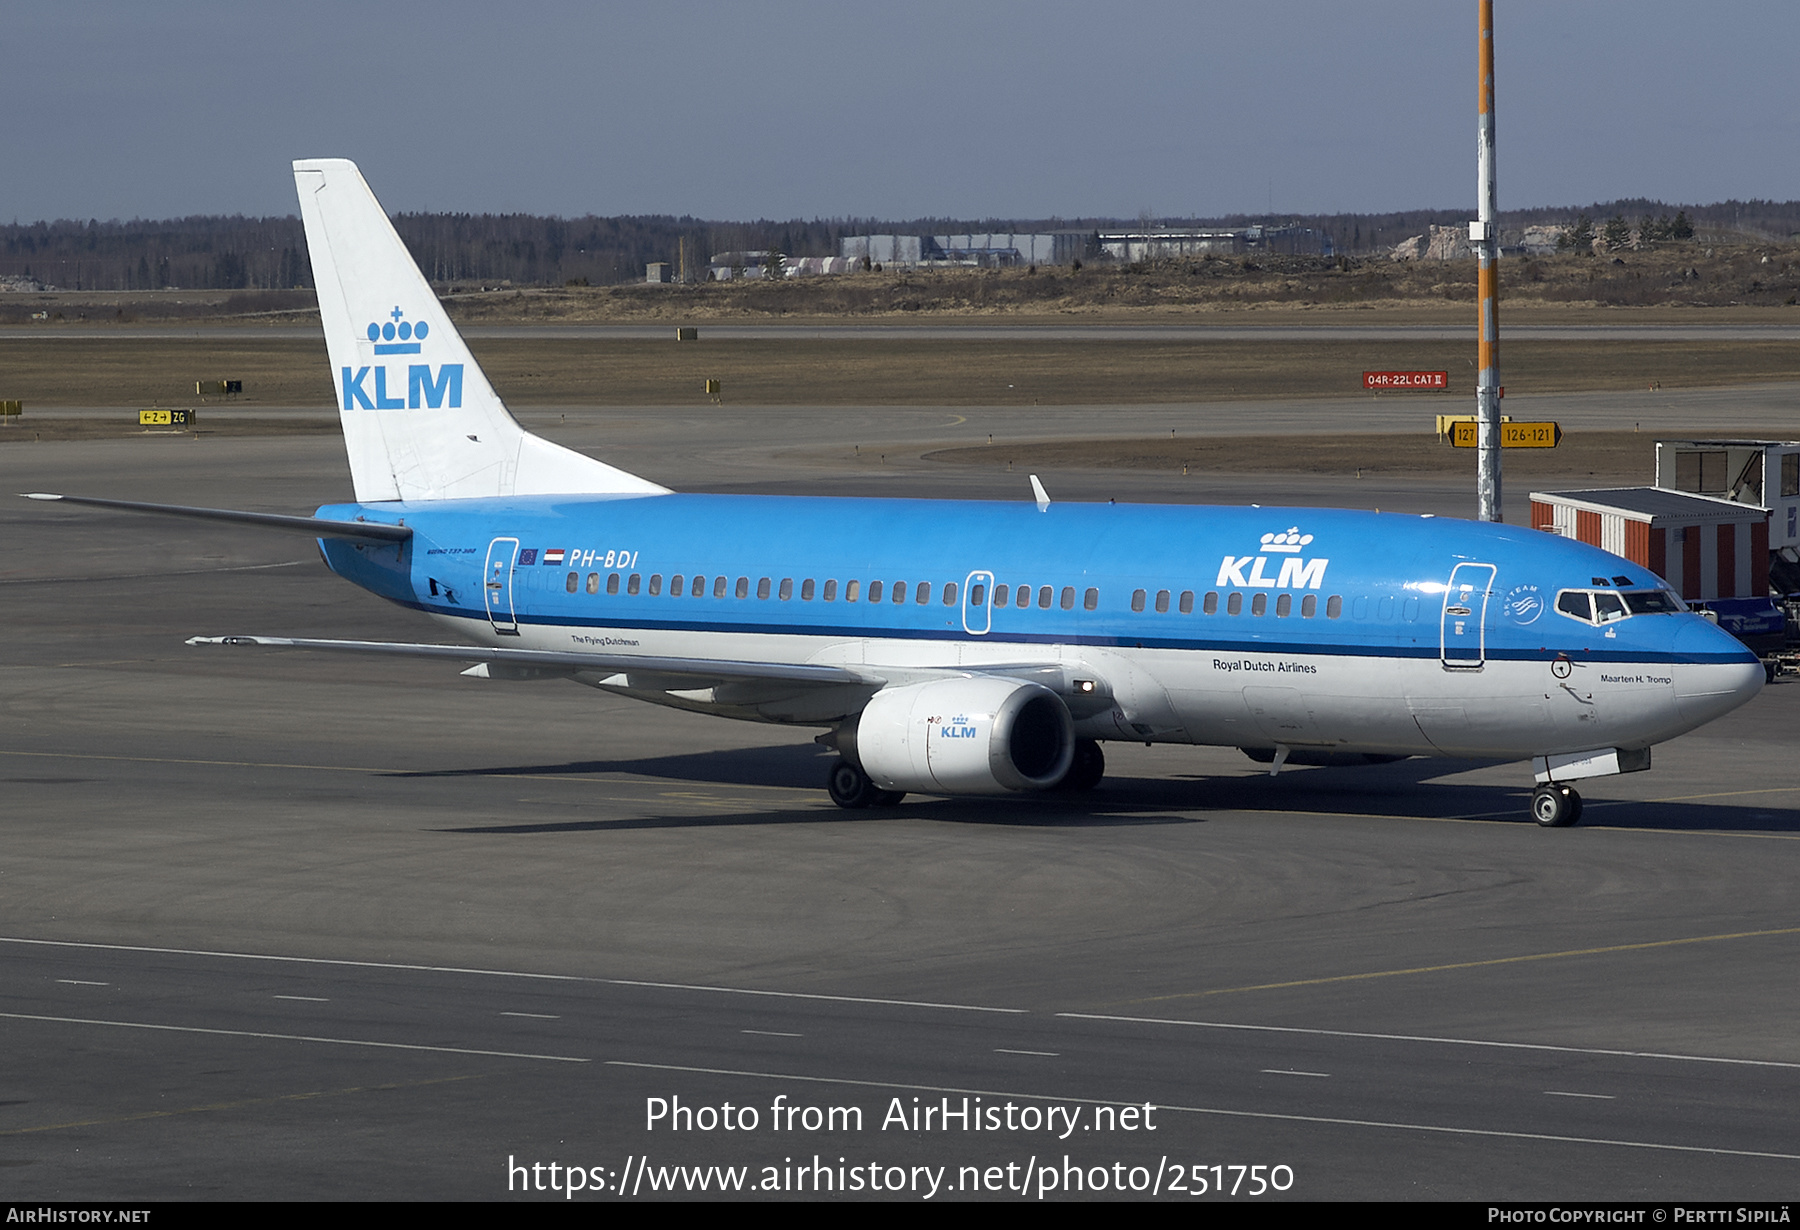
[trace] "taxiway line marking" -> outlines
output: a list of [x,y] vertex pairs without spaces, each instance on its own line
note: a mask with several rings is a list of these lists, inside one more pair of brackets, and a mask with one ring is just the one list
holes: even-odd
[[1739,939],[1800,934],[1800,927],[1712,935],[1510,956],[1480,960],[1322,977],[1189,992],[1144,998],[1128,1002],[1143,1004],[1247,992],[1314,986],[1400,976],[1481,968],[1540,961],[1654,949]]
[[201,1105],[171,1110],[156,1110],[116,1116],[20,1128],[0,1129],[0,1137],[17,1136],[70,1129],[113,1125],[183,1115],[242,1109],[255,1106],[310,1100],[369,1092],[382,1092],[476,1079],[485,1079],[487,1074],[469,1074],[409,1082],[399,1082],[283,1095]]
[[500,1058],[577,1063],[593,1062],[589,1058],[393,1042],[273,1033],[102,1019],[92,1019],[16,1013],[0,1013],[0,1019],[97,1026],[266,1040],[276,1040]]
[[1055,1015],[1069,1019],[1301,1035],[1382,1041],[1436,1044],[1574,1054],[1609,1057],[1720,1064],[1800,1070],[1800,1062],[1575,1046],[1560,1044],[1519,1042],[1424,1035],[1408,1035],[1302,1027],[1064,1012]]
[[327,958],[97,943],[0,936],[0,944],[7,944],[276,962],[309,965],[513,978],[607,986],[619,986],[816,1001],[1020,1015],[1030,1014],[1027,1009],[868,997],[605,978],[547,973]]
[[[1210,1116],[1405,1131],[1499,1139],[1526,1140],[1724,1156],[1800,1161],[1800,1154],[1742,1150],[1715,1147],[1452,1126],[1447,1125],[1320,1116],[1157,1103],[1155,1110]],[[705,1068],[701,1067],[614,1060],[606,1060],[603,1065],[663,1071],[934,1093],[1097,1105],[1136,1106],[1142,1103],[975,1088],[949,1087],[848,1078]]]

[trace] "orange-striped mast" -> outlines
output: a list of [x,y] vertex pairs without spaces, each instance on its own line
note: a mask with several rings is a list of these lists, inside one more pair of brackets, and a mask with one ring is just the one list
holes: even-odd
[[1499,238],[1497,224],[1497,182],[1495,158],[1495,102],[1492,0],[1479,0],[1479,79],[1478,112],[1479,218],[1471,227],[1471,239],[1477,248],[1479,263],[1478,290],[1480,302],[1477,396],[1478,518],[1485,521],[1503,522],[1500,430],[1497,309]]

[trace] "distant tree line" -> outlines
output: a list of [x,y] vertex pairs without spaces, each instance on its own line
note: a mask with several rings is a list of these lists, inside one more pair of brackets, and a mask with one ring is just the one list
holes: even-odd
[[[638,281],[648,262],[687,263],[701,278],[711,253],[771,250],[788,257],[836,255],[843,236],[1114,228],[1145,225],[1146,219],[846,219],[728,222],[669,215],[563,218],[516,214],[400,214],[394,224],[431,282],[441,285],[601,285]],[[313,285],[301,224],[296,217],[199,216],[159,221],[62,221],[0,226],[0,277],[21,277],[72,290],[295,288]],[[1499,219],[1503,230],[1543,223],[1572,224],[1579,217],[1632,218],[1656,240],[1682,238],[1659,227],[1690,228],[1701,235],[1784,241],[1800,233],[1800,202],[1736,201],[1680,208],[1678,225],[1662,202],[1637,199],[1585,207],[1504,212]],[[1437,225],[1464,224],[1474,211],[1459,209],[1363,214],[1162,218],[1153,224],[1176,227],[1229,227],[1276,223],[1309,228],[1329,237],[1339,253],[1377,253]]]

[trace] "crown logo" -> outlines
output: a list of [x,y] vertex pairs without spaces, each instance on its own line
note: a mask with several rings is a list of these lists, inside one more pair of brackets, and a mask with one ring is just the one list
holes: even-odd
[[1273,553],[1296,554],[1313,541],[1315,537],[1311,534],[1301,535],[1295,526],[1284,533],[1265,533],[1260,540],[1263,550]]
[[415,323],[405,320],[403,310],[395,305],[386,322],[371,322],[367,325],[366,334],[369,341],[375,343],[375,354],[418,354],[421,349],[419,343],[429,334],[429,324],[423,321]]

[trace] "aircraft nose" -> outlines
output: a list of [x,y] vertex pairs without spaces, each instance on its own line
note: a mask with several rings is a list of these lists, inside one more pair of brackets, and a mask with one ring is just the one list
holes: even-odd
[[1767,678],[1762,664],[1736,637],[1697,617],[1675,636],[1673,646],[1677,661],[1672,667],[1677,705],[1683,719],[1697,725],[1715,719],[1745,703],[1759,692]]

